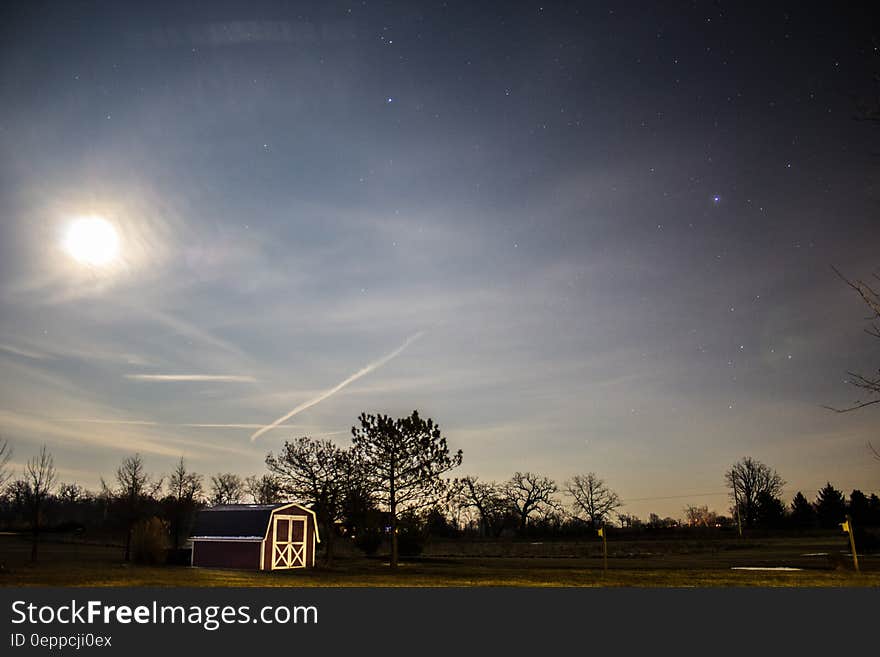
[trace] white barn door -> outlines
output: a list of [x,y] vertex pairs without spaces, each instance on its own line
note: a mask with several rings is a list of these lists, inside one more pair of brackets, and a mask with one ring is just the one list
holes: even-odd
[[273,530],[272,535],[274,540],[273,547],[272,569],[306,568],[306,550],[307,516],[296,516],[274,515],[273,520]]

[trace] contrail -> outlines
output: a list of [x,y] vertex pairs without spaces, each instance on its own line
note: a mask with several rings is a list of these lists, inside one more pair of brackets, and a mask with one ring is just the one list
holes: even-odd
[[[193,428],[221,428],[244,429],[259,429],[264,425],[258,424],[228,423],[186,423],[177,425],[178,426]],[[295,425],[283,425],[289,428],[295,428]]]
[[154,375],[140,374],[126,374],[125,378],[133,380],[144,381],[188,382],[256,382],[255,378],[251,376],[227,375],[180,374],[171,375],[167,374],[158,374]]
[[401,346],[375,362],[369,364],[330,389],[320,394],[316,397],[301,404],[285,415],[268,425],[255,432],[250,438],[251,442],[255,441],[262,434],[273,429],[303,411],[323,401],[353,382],[379,368],[400,354],[412,343],[421,337],[425,332],[419,332],[407,338]]

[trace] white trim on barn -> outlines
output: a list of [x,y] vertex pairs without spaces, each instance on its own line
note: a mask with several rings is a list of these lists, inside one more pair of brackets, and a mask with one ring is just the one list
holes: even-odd
[[[315,536],[318,542],[320,542],[319,532],[317,520],[315,512],[311,509],[299,503],[288,503],[273,509],[272,513],[275,514],[292,506],[298,507],[311,515],[314,522]],[[268,538],[269,534],[269,530],[268,526],[266,532],[263,538]]]
[[[273,544],[271,569],[289,569],[306,567],[306,543],[308,535],[308,515],[288,515],[275,512],[273,516],[272,529]],[[286,540],[279,540],[278,531],[279,521],[287,523]],[[293,541],[295,523],[299,523],[302,528],[302,541]]]

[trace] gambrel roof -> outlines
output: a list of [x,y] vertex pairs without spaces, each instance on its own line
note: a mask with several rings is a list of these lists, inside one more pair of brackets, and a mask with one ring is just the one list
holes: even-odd
[[224,538],[246,540],[263,540],[267,534],[272,513],[276,511],[287,507],[296,506],[310,514],[315,522],[316,539],[320,542],[317,529],[317,524],[314,512],[309,508],[297,503],[282,503],[265,505],[247,504],[218,505],[201,510],[198,514],[192,532],[192,539]]

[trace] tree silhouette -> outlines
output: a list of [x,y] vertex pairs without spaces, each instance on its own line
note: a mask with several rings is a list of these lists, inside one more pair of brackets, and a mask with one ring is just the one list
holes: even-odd
[[180,547],[181,539],[189,530],[190,523],[195,511],[202,502],[204,492],[203,479],[202,475],[188,470],[182,456],[173,472],[169,475],[168,484],[168,495],[166,499],[166,515],[169,521],[172,543],[175,550]]
[[57,487],[57,491],[55,496],[59,502],[69,505],[73,505],[85,498],[88,494],[86,490],[80,485],[74,482],[68,483],[60,483]]
[[462,463],[462,450],[450,455],[446,440],[441,434],[440,428],[431,419],[423,420],[416,410],[409,416],[395,420],[385,415],[369,415],[363,412],[359,417],[360,427],[352,427],[353,447],[371,492],[381,507],[388,509],[391,525],[391,567],[396,569],[398,562],[398,517],[403,512],[414,512],[433,505],[448,492],[448,482],[441,476]]
[[690,526],[695,527],[710,527],[715,525],[718,521],[717,513],[710,511],[708,505],[698,506],[688,505],[685,509],[685,519]]
[[298,501],[311,507],[320,525],[326,548],[325,558],[328,563],[332,562],[335,533],[335,522],[342,518],[347,492],[351,489],[350,480],[355,474],[351,467],[353,455],[328,440],[318,440],[303,436],[286,442],[277,457],[270,452],[266,458],[266,464],[283,491]]
[[815,526],[817,522],[816,512],[814,507],[800,491],[795,496],[791,504],[791,509],[790,520],[794,526],[802,528],[807,528]]
[[847,511],[857,527],[861,527],[870,523],[870,505],[868,497],[861,491],[857,489],[851,492],[847,506]]
[[846,503],[844,494],[840,491],[836,489],[828,482],[818,493],[815,505],[818,519],[820,526],[824,528],[833,528],[845,520],[846,510]]
[[725,474],[725,479],[731,491],[731,495],[734,501],[734,512],[739,514],[742,522],[747,527],[753,527],[756,522],[759,504],[758,497],[761,493],[768,493],[773,496],[778,497],[781,493],[785,482],[777,472],[768,466],[750,457],[745,457],[730,468]]
[[496,537],[500,535],[504,527],[505,522],[511,514],[512,508],[500,485],[494,482],[481,482],[476,476],[467,476],[458,480],[458,503],[460,507],[476,509],[478,515],[480,534]]
[[25,466],[25,493],[31,518],[32,534],[31,561],[36,562],[38,558],[38,550],[43,508],[50,494],[55,482],[56,474],[53,458],[44,444],[38,456],[31,458]]
[[4,488],[12,475],[12,471],[9,465],[12,455],[12,448],[6,439],[0,439],[0,489]]
[[219,473],[211,477],[211,493],[209,499],[210,503],[216,505],[236,504],[241,503],[245,494],[245,483],[239,475],[227,472],[229,473]]
[[876,527],[880,527],[880,497],[876,494],[872,494],[868,499],[868,520],[866,524]]
[[[847,412],[875,404],[880,403],[880,369],[876,373],[867,375],[848,371],[849,383],[862,392],[865,396],[854,401],[851,405],[841,408],[827,406],[825,407],[840,413]],[[860,279],[849,279],[832,267],[835,273],[850,287],[858,294],[870,311],[871,326],[866,328],[865,332],[872,337],[880,339],[880,326],[877,322],[880,318],[880,293],[871,285]],[[869,442],[868,447],[876,458],[880,456]],[[880,282],[880,275],[875,273],[873,277]]]
[[556,483],[548,477],[529,472],[517,472],[502,486],[506,498],[518,516],[520,533],[525,532],[530,517],[534,514],[545,514],[558,508],[554,496],[558,489]]
[[120,511],[121,518],[126,528],[126,534],[124,554],[124,559],[127,563],[131,558],[132,533],[135,525],[143,516],[146,503],[162,489],[162,479],[155,480],[147,473],[141,456],[137,453],[132,456],[125,458],[117,469],[116,474],[117,489],[113,490],[102,480],[102,487],[107,498],[112,499]]
[[757,526],[765,528],[778,528],[782,526],[785,520],[786,512],[785,505],[778,497],[767,491],[763,491],[758,494],[756,501],[757,505],[755,521]]
[[245,478],[244,485],[245,491],[251,498],[254,504],[273,504],[280,503],[284,495],[283,488],[279,479],[275,476],[271,474],[265,474],[261,475],[252,475]]
[[605,522],[611,513],[623,505],[617,495],[603,481],[592,472],[584,475],[576,475],[565,483],[565,491],[573,498],[572,509],[572,515],[586,521],[593,527],[597,527]]

